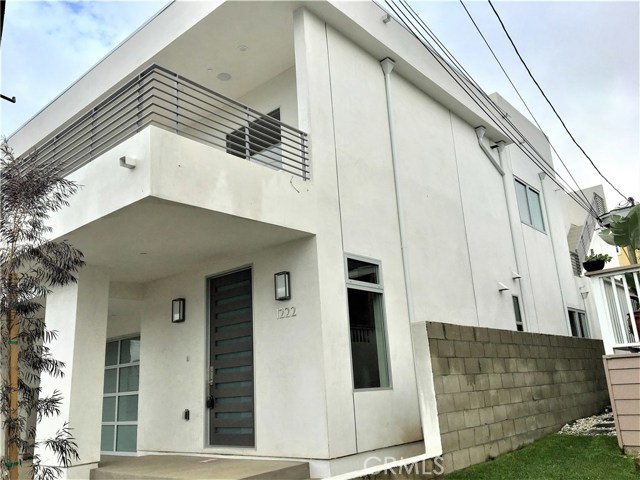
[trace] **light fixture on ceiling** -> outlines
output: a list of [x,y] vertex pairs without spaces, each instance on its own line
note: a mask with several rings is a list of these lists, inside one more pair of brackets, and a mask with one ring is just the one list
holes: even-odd
[[226,72],[222,72],[217,75],[217,78],[222,81],[227,81],[231,79],[232,78],[230,74]]
[[249,49],[248,48],[246,45],[242,44],[241,45],[237,45],[239,46],[237,47],[240,52],[245,52]]

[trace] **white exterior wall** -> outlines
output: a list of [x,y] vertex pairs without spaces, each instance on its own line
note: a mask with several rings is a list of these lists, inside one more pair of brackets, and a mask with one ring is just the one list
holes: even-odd
[[294,11],[294,29],[299,127],[310,133],[310,151],[311,161],[312,182],[317,195],[317,216],[323,220],[317,224],[317,247],[320,306],[322,318],[322,342],[324,347],[323,358],[326,374],[327,423],[329,456],[333,458],[353,454],[356,450],[356,430],[351,369],[344,366],[351,365],[349,327],[346,313],[347,303],[345,284],[344,260],[341,244],[342,240],[337,179],[336,152],[333,119],[333,105],[331,95],[331,81],[327,67],[329,60],[326,28],[324,23],[304,9]]
[[[140,333],[141,346],[138,435],[138,451],[217,453],[249,455],[323,458],[327,456],[326,408],[324,391],[325,375],[322,363],[316,360],[322,358],[321,323],[318,294],[318,280],[315,262],[315,240],[309,239],[294,242],[243,257],[213,259],[195,270],[146,284]],[[206,398],[208,355],[207,277],[234,270],[251,265],[253,277],[253,316],[256,448],[208,447]],[[286,302],[275,301],[273,294],[273,273],[284,270],[291,271],[292,299]],[[186,319],[184,323],[170,324],[171,299],[178,297],[186,298]],[[298,314],[295,318],[275,319],[276,308],[295,305]],[[184,409],[191,410],[191,419],[187,422],[183,418]]]
[[[39,384],[44,396],[50,396],[57,391],[62,398],[59,406],[60,414],[42,418],[38,423],[36,441],[54,438],[67,421],[78,446],[79,461],[69,468],[63,468],[63,478],[88,478],[90,469],[96,467],[100,457],[100,425],[107,323],[109,288],[108,278],[102,270],[84,266],[78,276],[78,283],[56,288],[47,299],[45,322],[48,330],[58,331],[57,338],[51,342],[50,349],[52,357],[65,364],[64,377],[56,379],[44,373]],[[59,466],[56,455],[41,444],[36,451],[44,465]]]
[[298,124],[298,112],[296,90],[296,85],[295,68],[291,67],[275,77],[239,98],[240,102],[253,108],[261,112],[268,113],[280,107],[281,122],[297,128]]
[[384,85],[381,68],[378,60],[365,53],[329,27],[327,33],[331,87],[336,145],[343,249],[346,253],[368,257],[381,261],[388,348],[389,352],[392,389],[354,392],[358,452],[420,440],[421,436],[410,329],[406,303],[397,215],[395,202]]
[[[576,296],[562,215],[555,190],[556,185],[548,178],[540,178],[539,174],[542,170],[514,144],[506,147],[504,157],[512,176],[526,183],[540,194],[541,208],[544,221],[544,232],[520,222],[513,178],[508,181],[513,204],[516,208],[516,241],[521,244],[523,255],[521,262],[524,303],[526,313],[525,329],[529,331],[560,335],[570,335],[566,306],[567,301],[576,302]],[[495,99],[500,107],[508,113],[511,119],[526,136],[547,163],[552,164],[550,148],[545,136],[502,98],[494,94]]]

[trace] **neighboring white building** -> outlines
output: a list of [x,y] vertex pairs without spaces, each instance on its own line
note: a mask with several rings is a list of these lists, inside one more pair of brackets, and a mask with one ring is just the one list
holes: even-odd
[[[87,264],[77,284],[58,290],[47,299],[46,321],[61,333],[52,353],[68,365],[64,380],[43,380],[43,390],[58,388],[66,400],[62,417],[73,426],[83,463],[68,474],[81,477],[99,460],[100,452],[221,454],[309,460],[315,477],[360,470],[366,457],[437,456],[441,449],[424,322],[429,321],[571,336],[568,310],[586,311],[572,272],[561,197],[552,182],[498,127],[411,34],[372,2],[211,2],[173,2],[9,138],[18,155],[39,145],[39,161],[64,162],[71,177],[84,187],[52,221],[56,238],[66,238],[85,253]],[[545,136],[500,96],[492,96],[500,110],[485,99],[483,107],[514,122],[551,166],[551,153]],[[290,300],[275,300],[274,273],[289,272]],[[174,314],[171,303],[184,298],[184,320]],[[42,435],[59,427],[57,419],[42,422]]]

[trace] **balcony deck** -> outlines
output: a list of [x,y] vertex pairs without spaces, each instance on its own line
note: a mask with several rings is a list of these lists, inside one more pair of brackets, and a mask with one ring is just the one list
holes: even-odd
[[35,162],[55,165],[65,176],[73,172],[150,125],[156,126],[225,151],[237,157],[290,173],[305,180],[309,179],[308,145],[307,134],[280,121],[276,112],[265,114],[157,65],[153,65],[130,80],[104,100],[89,109],[70,125],[54,135],[45,139],[27,153]]

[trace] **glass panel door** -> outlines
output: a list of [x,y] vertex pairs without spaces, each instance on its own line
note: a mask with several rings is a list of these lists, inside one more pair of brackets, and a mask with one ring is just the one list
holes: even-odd
[[101,451],[107,454],[119,452],[124,453],[136,453],[137,445],[138,389],[139,381],[140,337],[136,337],[108,342],[106,346],[103,398],[101,444]]

